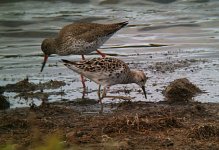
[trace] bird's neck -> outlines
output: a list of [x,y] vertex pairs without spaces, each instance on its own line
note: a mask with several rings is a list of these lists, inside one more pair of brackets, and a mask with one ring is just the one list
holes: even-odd
[[53,53],[53,54],[57,54],[57,48],[58,50],[57,45],[57,40],[56,39],[52,39],[51,42],[51,49]]
[[136,74],[134,70],[131,70],[127,76],[126,80],[125,81],[124,80],[125,84],[132,83],[136,83],[135,77],[135,73]]

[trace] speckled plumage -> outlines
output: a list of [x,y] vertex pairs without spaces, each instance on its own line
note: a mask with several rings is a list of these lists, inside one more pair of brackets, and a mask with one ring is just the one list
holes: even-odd
[[[63,27],[55,38],[50,38],[44,39],[41,45],[41,50],[43,51],[44,55],[44,60],[42,64],[41,71],[42,72],[45,65],[49,56],[49,55],[53,54],[64,55],[62,56],[74,54],[77,55],[82,55],[82,59],[84,59],[84,55],[92,52],[96,50],[103,58],[106,55],[102,53],[97,49],[105,42],[117,31],[129,23],[127,22],[120,22],[122,23],[108,24],[86,23],[74,23],[67,25]],[[83,86],[84,84],[82,80]]]
[[[111,57],[108,57],[104,58],[95,58],[88,60],[78,61],[74,61],[62,60],[68,68],[86,77],[100,85],[105,86],[103,87],[108,87],[112,85],[119,84],[124,84],[135,83],[139,85],[140,87],[144,88],[147,78],[143,71],[137,70],[130,70],[127,64],[121,60]],[[146,93],[144,89],[143,90],[146,98]]]
[[128,66],[122,61],[118,59],[109,57],[105,57],[107,58],[94,58],[89,60],[81,61],[72,61],[72,62],[65,60],[63,60],[68,68],[73,70],[78,73],[92,80],[98,84],[100,84],[104,86],[108,86],[116,84],[121,84],[126,82],[127,74],[129,74],[130,70]]
[[47,55],[53,54],[64,55],[68,55],[72,54],[83,55],[88,54],[96,50],[105,42],[117,31],[129,23],[127,22],[120,22],[122,23],[108,24],[87,23],[74,23],[64,26],[60,31],[57,37],[53,38],[45,39],[42,43],[41,48],[43,52]]

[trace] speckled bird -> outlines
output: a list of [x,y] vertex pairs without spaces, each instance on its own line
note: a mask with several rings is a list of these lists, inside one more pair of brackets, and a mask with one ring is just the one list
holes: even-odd
[[84,59],[84,55],[88,54],[94,51],[96,51],[105,58],[105,54],[101,53],[98,49],[104,43],[116,32],[128,24],[127,20],[126,22],[117,23],[113,24],[108,24],[86,23],[74,23],[64,26],[59,32],[57,37],[44,39],[42,43],[41,48],[44,54],[44,61],[42,65],[41,72],[42,72],[45,65],[47,61],[49,55],[54,54],[55,54],[63,56],[74,54],[72,55],[82,55],[82,59]]
[[[148,78],[142,70],[130,70],[130,69],[126,63],[119,59],[111,57],[107,57],[103,58],[94,58],[89,60],[75,61],[61,60],[63,61],[65,66],[66,66],[70,69],[84,76],[93,81],[99,85],[98,95],[100,100],[100,102],[102,98],[107,97],[106,94],[106,89],[111,86],[113,85],[120,84],[124,84],[135,83],[141,87],[144,93],[145,97],[146,98],[145,84]],[[104,86],[102,97],[100,95],[100,90],[101,86]],[[116,96],[113,97],[117,98]]]

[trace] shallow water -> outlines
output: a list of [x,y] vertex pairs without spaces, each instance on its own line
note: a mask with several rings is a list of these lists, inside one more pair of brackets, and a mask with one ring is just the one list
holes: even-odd
[[[43,59],[40,48],[43,38],[54,37],[63,25],[74,22],[83,21],[105,23],[109,23],[129,20],[129,25],[115,34],[114,36],[101,47],[102,51],[109,54],[116,54],[116,57],[121,59],[129,63],[131,68],[136,68],[143,69],[150,77],[147,83],[148,101],[158,101],[163,100],[162,91],[169,82],[175,79],[183,77],[187,78],[207,93],[199,95],[194,99],[203,102],[218,102],[219,98],[218,87],[219,89],[219,50],[219,0],[138,0],[133,2],[121,0],[91,0],[75,1],[71,0],[51,2],[52,1],[24,1],[26,0],[11,1],[1,0],[0,5],[0,86],[16,82],[23,79],[28,76],[31,82],[37,83],[51,80],[62,80],[67,81],[68,85],[56,91],[64,90],[67,94],[63,96],[54,95],[49,97],[49,101],[55,101],[63,99],[68,99],[73,100],[82,96],[81,92],[82,90],[79,75],[66,68],[63,64],[59,62],[61,58],[72,60],[79,60],[81,56],[67,56],[63,57],[57,56],[50,57],[47,65],[42,73],[40,73],[41,63]],[[205,62],[197,62],[185,67],[179,68],[171,72],[161,72],[148,68],[158,62],[170,62],[174,63],[178,60],[184,60],[186,59],[205,60]],[[139,87],[133,84],[128,85],[120,85],[111,87],[111,93],[117,95],[126,95],[120,90],[127,89],[136,89],[128,94],[128,96],[137,97],[133,100],[144,100],[142,93],[138,92]],[[11,103],[11,107],[19,107],[29,105],[30,101],[20,100],[13,98],[17,93],[3,93],[8,96]],[[87,82],[89,94],[86,96],[93,100],[98,98],[96,93],[98,86],[92,82]],[[167,46],[156,47],[150,46],[150,44],[158,44]],[[40,104],[41,100],[33,99],[36,104]],[[90,55],[85,58],[95,57],[98,55]]]

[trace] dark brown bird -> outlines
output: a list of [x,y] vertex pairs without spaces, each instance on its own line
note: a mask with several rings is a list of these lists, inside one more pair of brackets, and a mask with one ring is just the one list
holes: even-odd
[[82,59],[84,59],[84,55],[96,51],[103,57],[106,55],[102,53],[97,49],[101,46],[116,32],[128,24],[127,20],[126,22],[117,23],[113,24],[108,24],[86,23],[74,23],[64,26],[60,31],[57,37],[53,38],[44,39],[42,43],[41,48],[44,53],[44,61],[42,65],[41,72],[42,72],[47,60],[49,55],[54,54],[56,54],[64,56],[73,54],[78,55],[82,55]]

